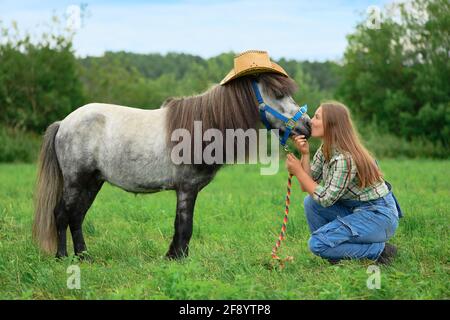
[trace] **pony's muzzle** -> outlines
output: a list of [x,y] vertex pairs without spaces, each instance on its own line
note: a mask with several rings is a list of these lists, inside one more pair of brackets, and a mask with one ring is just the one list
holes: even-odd
[[305,134],[306,139],[309,139],[311,136],[311,130],[312,132],[311,125],[311,121],[310,117],[306,114],[303,116],[305,128],[307,132],[306,136]]
[[292,129],[291,134],[290,136],[303,135],[304,135],[306,139],[309,139],[311,135],[311,120],[307,114],[305,113],[298,122],[297,126],[296,126]]

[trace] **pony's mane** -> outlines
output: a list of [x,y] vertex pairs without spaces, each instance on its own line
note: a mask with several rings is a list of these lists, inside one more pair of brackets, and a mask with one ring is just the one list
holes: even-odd
[[223,86],[215,85],[207,91],[200,95],[180,98],[170,98],[165,101],[163,107],[168,108],[166,129],[167,133],[168,145],[176,143],[171,141],[171,136],[173,131],[180,128],[187,129],[193,138],[194,126],[194,121],[202,121],[202,133],[211,128],[214,128],[221,131],[225,138],[226,129],[243,129],[244,131],[251,128],[257,128],[259,124],[259,112],[257,106],[257,101],[251,85],[251,80],[255,78],[262,84],[267,94],[275,98],[279,98],[285,95],[293,95],[297,87],[296,83],[290,78],[280,75],[272,73],[264,73],[257,76],[247,76],[236,79]]

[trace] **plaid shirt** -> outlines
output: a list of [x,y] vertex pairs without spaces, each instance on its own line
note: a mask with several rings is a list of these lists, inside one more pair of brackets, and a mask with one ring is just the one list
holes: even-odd
[[318,183],[324,182],[323,186],[319,184],[315,189],[312,198],[324,207],[330,206],[340,199],[363,201],[375,200],[384,196],[389,193],[387,186],[384,182],[379,182],[365,188],[358,187],[359,181],[356,164],[352,157],[348,153],[344,154],[333,148],[333,154],[329,162],[325,162],[325,158],[321,146],[314,156],[311,166],[311,175],[313,180]]

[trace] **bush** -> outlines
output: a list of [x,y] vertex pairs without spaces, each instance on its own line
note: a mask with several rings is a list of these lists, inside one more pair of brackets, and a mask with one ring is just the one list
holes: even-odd
[[397,158],[401,157],[410,158],[448,158],[449,156],[448,150],[439,142],[433,142],[421,137],[414,137],[409,140],[407,139],[383,130],[378,126],[373,123],[370,124],[356,123],[359,132],[363,143],[372,154],[377,158]]
[[0,162],[36,162],[40,146],[41,138],[39,135],[18,129],[14,129],[0,126]]

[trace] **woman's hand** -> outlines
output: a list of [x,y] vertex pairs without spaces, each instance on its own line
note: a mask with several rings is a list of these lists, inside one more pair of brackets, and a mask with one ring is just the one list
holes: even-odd
[[309,144],[304,135],[298,135],[293,138],[294,142],[296,147],[302,155],[309,155],[310,151],[309,150]]
[[301,161],[295,157],[292,153],[288,153],[287,156],[286,163],[286,167],[289,173],[290,173],[296,176],[303,170],[301,163]]
[[291,174],[295,175],[301,186],[302,190],[308,192],[311,196],[315,189],[318,184],[309,176],[303,168],[300,160],[296,158],[293,154],[289,153],[286,160],[286,166],[288,170]]

